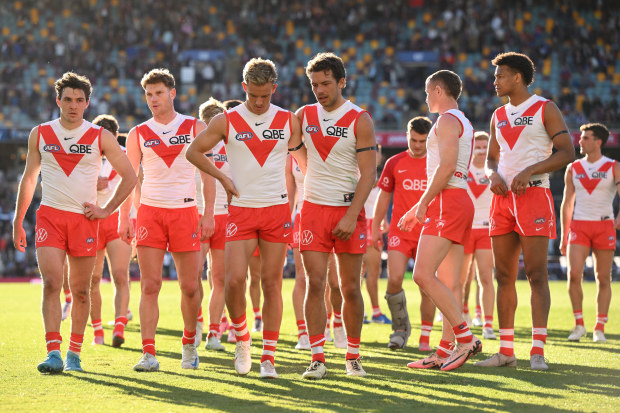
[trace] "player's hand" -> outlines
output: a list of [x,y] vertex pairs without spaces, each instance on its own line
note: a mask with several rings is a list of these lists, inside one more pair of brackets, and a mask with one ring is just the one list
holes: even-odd
[[508,192],[508,187],[506,183],[503,179],[497,172],[493,172],[489,177],[490,183],[490,189],[492,193],[502,196],[507,196]]
[[351,236],[355,230],[357,222],[357,217],[351,217],[346,213],[340,220],[332,232],[335,236],[345,241],[349,240]]
[[222,177],[224,178],[220,181],[225,190],[227,194],[227,202],[230,206],[232,199],[233,196],[239,197],[239,194],[231,179],[227,177]]
[[130,245],[132,241],[135,236],[135,231],[133,227],[130,223],[128,219],[125,219],[119,216],[118,230],[118,234],[121,240]]
[[83,204],[84,208],[84,214],[88,219],[92,220],[99,219],[105,219],[111,214],[104,209],[94,204],[86,202]]
[[22,224],[15,224],[14,222],[13,229],[13,243],[15,248],[24,253],[27,246],[26,234]]
[[104,177],[98,177],[97,184],[97,191],[105,189],[108,187],[109,179]]
[[398,223],[398,228],[404,232],[408,232],[412,231],[414,227],[418,224],[417,213],[419,208],[419,204],[416,204],[408,211],[401,217]]
[[381,251],[382,250],[383,240],[383,234],[380,228],[378,228],[373,224],[371,228],[371,238],[372,246],[376,249]]
[[215,226],[214,219],[212,214],[204,214],[200,219],[198,223],[198,229],[197,231],[200,235],[200,241],[204,241],[208,239],[213,235]]
[[390,225],[391,225],[387,220],[383,220],[380,228],[382,233],[384,234],[388,233],[390,229]]
[[559,248],[562,255],[566,256],[567,252],[567,242],[566,238],[562,233],[562,237]]
[[513,179],[511,185],[511,191],[515,193],[518,196],[524,195],[531,179],[531,174],[528,170],[528,167],[521,172],[516,175]]
[[620,213],[619,213],[615,220],[615,228],[616,230],[620,230]]

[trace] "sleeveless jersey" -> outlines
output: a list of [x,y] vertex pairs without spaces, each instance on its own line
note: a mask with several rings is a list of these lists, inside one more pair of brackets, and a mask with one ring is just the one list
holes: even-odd
[[198,168],[196,168],[195,175],[196,197],[195,195],[196,203],[196,207],[199,215],[203,215],[205,206],[204,198],[202,192],[203,187],[202,182],[200,171]]
[[[223,141],[219,141],[212,150],[213,154],[213,159],[215,166],[219,169],[228,177],[232,179],[230,166],[226,152],[226,148]],[[215,200],[214,215],[228,214],[228,201],[226,191],[220,182],[216,180],[216,191]]]
[[142,186],[141,203],[153,207],[174,209],[195,206],[196,189],[195,184],[195,167],[185,157],[185,151],[196,135],[196,125],[197,119],[177,113],[176,117],[169,123],[165,125],[157,122],[152,118],[136,127],[138,143],[142,151],[142,162],[144,178]]
[[302,172],[294,157],[291,156],[291,163],[292,173],[295,181],[297,194],[296,203],[296,209],[295,207],[296,212],[300,212],[303,205],[304,195],[305,191],[304,187],[304,183],[305,177]]
[[366,218],[370,219],[374,218],[374,207],[379,194],[380,188],[376,186],[371,189],[371,190],[367,199],[364,205],[364,209]]
[[385,165],[378,183],[378,188],[389,193],[393,193],[393,205],[391,221],[395,226],[403,215],[412,207],[417,204],[427,187],[428,180],[426,166],[427,161],[426,157],[420,158],[413,158],[407,150],[389,158]]
[[[99,173],[99,177],[106,178],[108,179],[108,184],[106,188],[97,191],[97,205],[104,207],[107,203],[112,197],[121,179],[120,175],[115,171],[105,157],[102,160],[101,169]],[[121,146],[121,149],[126,152],[125,148]]]
[[475,210],[472,228],[489,228],[490,212],[490,208],[493,195],[490,189],[490,181],[487,177],[483,168],[478,168],[472,164],[470,167],[467,180],[467,191],[474,205]]
[[225,112],[227,120],[227,137],[225,143],[227,157],[230,164],[232,180],[239,194],[239,198],[233,197],[231,204],[235,206],[253,208],[266,207],[288,203],[285,173],[286,157],[288,153],[288,144],[292,131],[291,119],[292,113],[275,105],[271,104],[266,113],[259,115],[250,112],[243,103]]
[[573,220],[584,220],[589,221],[610,220],[614,219],[613,210],[613,202],[616,191],[616,181],[619,177],[614,177],[614,166],[616,161],[602,155],[602,158],[593,163],[588,162],[585,158],[580,159],[572,163],[570,167],[571,168],[572,180],[575,187],[575,207],[573,215]]
[[[544,123],[544,109],[548,100],[536,95],[532,96],[516,107],[509,103],[497,109],[493,116],[496,138],[500,148],[500,156],[498,168],[498,173],[506,182],[509,188],[514,177],[525,168],[549,157],[552,152],[552,142],[546,131]],[[540,187],[549,188],[549,173],[532,175],[530,182]]]
[[326,112],[319,103],[305,106],[302,112],[302,130],[308,155],[308,165],[305,183],[305,199],[315,204],[337,206],[350,206],[360,175],[357,162],[356,143],[356,132],[357,120],[365,111],[348,100],[333,112]]
[[[462,130],[459,139],[458,157],[455,171],[453,175],[447,183],[448,187],[465,189],[467,186],[467,179],[468,171],[473,149],[473,141],[474,131],[470,122],[460,110],[456,109],[450,109],[439,116],[449,115],[454,117],[460,122]],[[428,134],[427,143],[427,173],[430,180],[439,164],[440,157],[438,139],[436,129],[439,119],[433,126]]]
[[101,166],[101,139],[102,128],[84,120],[80,126],[71,130],[65,129],[60,123],[59,119],[38,125],[37,145],[41,156],[42,205],[70,212],[83,213],[83,202],[97,204],[97,180]]

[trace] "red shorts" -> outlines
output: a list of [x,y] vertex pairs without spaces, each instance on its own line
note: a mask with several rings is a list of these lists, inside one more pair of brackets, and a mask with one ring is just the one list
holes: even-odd
[[214,215],[215,226],[213,235],[202,243],[209,243],[211,249],[221,250],[225,250],[225,242],[226,226],[227,214]]
[[317,205],[305,200],[301,212],[300,235],[300,251],[308,251],[331,252],[340,253],[363,254],[366,252],[367,243],[366,228],[366,218],[363,209],[358,216],[356,227],[348,242],[334,236],[332,231],[345,214],[349,206],[337,206]]
[[596,250],[615,250],[616,244],[616,233],[614,220],[588,221],[578,220],[573,220],[570,225],[570,229],[568,237],[568,243],[571,244],[583,245]]
[[472,230],[469,239],[464,246],[464,254],[472,254],[477,250],[488,249],[488,250],[492,249],[491,240],[488,228],[476,228]]
[[228,217],[226,227],[226,242],[231,241],[253,239],[258,238],[269,242],[282,243],[287,243],[292,242],[293,236],[292,234],[293,230],[291,221],[290,208],[288,203],[266,207],[258,208],[239,207],[230,205],[228,209]]
[[294,218],[293,225],[293,237],[292,248],[299,248],[300,242],[300,213],[297,213]]
[[162,249],[166,249],[171,252],[180,252],[199,251],[200,247],[199,234],[197,233],[198,221],[198,213],[195,207],[169,209],[154,207],[142,204],[138,211],[136,236],[137,246],[144,246]]
[[556,232],[554,206],[553,199],[551,192],[548,188],[534,187],[528,187],[524,195],[516,196],[513,192],[509,192],[507,196],[501,196],[494,194],[492,199],[490,211],[490,236],[501,235],[509,233],[513,231],[524,236],[543,236],[552,239],[556,239]]
[[415,261],[419,239],[419,234],[421,227],[419,224],[414,227],[417,234],[417,236],[412,236],[412,233],[407,233],[400,231],[396,226],[395,230],[391,228],[388,234],[388,242],[387,251],[398,251],[404,254],[405,256],[413,258]]
[[120,238],[118,234],[118,225],[119,213],[118,211],[104,219],[99,221],[98,236],[98,250],[102,250],[106,248],[106,245],[110,242]]
[[71,256],[77,257],[84,256],[95,256],[97,252],[97,242],[98,228],[100,220],[89,220],[85,215],[61,210],[47,206],[41,205],[37,211],[36,216],[35,239],[35,247],[54,247],[64,250]]
[[433,235],[447,239],[455,243],[464,245],[470,236],[474,213],[474,206],[466,190],[461,188],[448,188],[441,191],[429,204],[421,235]]

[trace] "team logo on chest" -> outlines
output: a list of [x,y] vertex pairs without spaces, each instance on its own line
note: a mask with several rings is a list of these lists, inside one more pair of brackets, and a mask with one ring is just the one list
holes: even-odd
[[66,175],[69,177],[77,165],[85,155],[92,153],[92,145],[96,139],[100,134],[101,129],[97,128],[90,128],[82,135],[76,143],[69,146],[68,151],[64,150],[51,125],[39,125],[39,132],[44,143],[43,152],[51,153],[58,164]]
[[345,114],[332,126],[328,126],[325,130],[325,135],[317,125],[320,125],[317,106],[307,106],[304,111],[307,119],[308,125],[305,130],[311,137],[313,144],[323,161],[326,160],[335,144],[342,138],[348,138],[348,129],[353,122],[358,118],[359,114],[356,110],[352,109]]
[[138,134],[144,138],[143,146],[150,149],[163,160],[167,167],[170,168],[174,162],[179,156],[186,144],[191,143],[191,131],[195,124],[196,119],[186,119],[181,124],[175,134],[168,139],[168,145],[165,144],[165,139],[160,138],[149,126],[145,124],[137,127]]
[[544,106],[545,101],[539,100],[530,106],[523,114],[523,115],[515,119],[513,127],[509,124],[505,105],[496,111],[496,127],[501,130],[501,134],[511,150],[513,149],[521,134],[525,127],[533,124],[533,117],[541,108],[544,110]]
[[592,172],[590,178],[588,174],[581,163],[582,162],[575,162],[572,167],[575,179],[579,181],[586,191],[590,194],[592,193],[602,179],[607,179],[607,172],[611,169],[613,165],[613,160],[605,163],[597,170]]
[[238,112],[234,111],[228,114],[228,119],[230,123],[237,132],[235,136],[236,140],[244,143],[248,148],[261,167],[262,167],[278,142],[286,139],[284,129],[290,119],[290,112],[286,111],[278,111],[273,118],[268,129],[263,130],[262,136],[263,140],[258,137],[255,132],[248,124]]

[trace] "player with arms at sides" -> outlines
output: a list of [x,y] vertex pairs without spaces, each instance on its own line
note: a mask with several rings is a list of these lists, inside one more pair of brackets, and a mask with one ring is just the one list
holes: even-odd
[[[461,294],[459,288],[459,277],[464,251],[463,245],[470,235],[474,212],[474,207],[466,191],[468,170],[472,149],[474,132],[470,122],[458,108],[457,101],[462,90],[462,81],[456,73],[446,70],[441,70],[427,77],[425,89],[429,111],[440,115],[427,136],[427,173],[429,177],[427,187],[419,202],[403,215],[398,225],[402,231],[413,231],[418,224],[423,224],[412,278],[430,298],[443,314],[442,337],[437,351],[426,358],[407,364],[411,368],[440,368],[446,372],[460,367],[473,355],[481,350],[482,344],[471,332],[461,313]],[[454,350],[449,350],[456,339]]]
[[620,228],[620,214],[614,221],[612,204],[616,193],[620,193],[620,163],[603,155],[601,151],[609,136],[609,130],[599,122],[581,125],[580,151],[585,157],[572,163],[566,170],[564,194],[561,209],[562,236],[560,250],[568,259],[568,289],[575,320],[575,326],[568,337],[569,341],[577,341],[586,334],[582,311],[583,293],[581,286],[585,261],[591,249],[595,264],[595,273],[597,285],[597,320],[593,334],[593,342],[606,342],[604,330],[611,299],[611,275],[616,239],[616,230]]
[[[388,283],[385,297],[392,317],[392,331],[388,344],[389,349],[401,349],[405,347],[411,332],[411,324],[409,318],[403,282],[409,259],[415,259],[422,227],[417,224],[411,232],[401,231],[397,225],[400,219],[411,206],[417,204],[427,187],[427,172],[426,168],[427,156],[426,141],[433,122],[428,118],[419,116],[410,120],[407,125],[407,135],[408,149],[390,158],[386,163],[378,183],[380,190],[374,209],[374,216],[385,216],[393,195],[392,224],[388,236]],[[421,334],[419,340],[419,350],[430,351],[429,340],[434,318],[435,306],[428,296],[420,289],[421,297],[420,309],[421,317]],[[381,239],[380,223],[373,220],[372,243],[378,246]]]
[[[92,90],[91,83],[86,77],[68,71],[55,82],[56,102],[60,110],[59,118],[33,128],[29,136],[25,170],[19,185],[15,215],[13,223],[13,238],[15,248],[23,252],[27,245],[22,221],[32,200],[40,171],[42,183],[42,198],[36,219],[36,240],[37,258],[43,284],[42,311],[48,357],[36,367],[42,373],[58,373],[63,371],[63,363],[60,352],[62,338],[60,334],[61,314],[60,292],[63,284],[63,267],[67,256],[69,264],[69,283],[73,296],[73,305],[71,311],[71,336],[64,366],[65,371],[82,371],[80,355],[84,332],[88,320],[90,305],[89,289],[97,252],[97,235],[99,220],[107,217],[115,211],[128,196],[137,182],[137,178],[116,139],[110,132],[83,119]],[[97,182],[103,154],[122,178],[115,192],[105,206],[97,206]],[[129,210],[131,201],[123,203],[123,208]],[[125,238],[132,234],[120,233]]]
[[[246,102],[213,118],[205,132],[199,135],[187,152],[187,158],[199,168],[219,180],[227,193],[229,202],[226,232],[225,261],[225,300],[236,336],[235,369],[239,375],[247,375],[251,369],[250,338],[246,318],[246,279],[249,260],[256,247],[260,248],[261,264],[261,282],[264,296],[263,315],[263,351],[260,368],[260,376],[264,378],[277,378],[274,356],[282,318],[282,274],[287,245],[292,239],[291,215],[286,186],[285,171],[287,152],[291,151],[305,171],[305,149],[302,144],[299,123],[291,112],[271,104],[271,98],[277,87],[277,74],[275,64],[269,60],[255,58],[247,62],[243,71],[243,87],[246,93]],[[232,177],[228,177],[202,154],[214,148],[219,142],[224,142]]]
[[[535,68],[533,63],[526,55],[510,52],[498,55],[491,63],[496,66],[494,85],[498,96],[508,98],[509,102],[495,111],[490,123],[490,138],[485,169],[493,195],[490,213],[490,233],[496,270],[497,288],[497,306],[500,334],[500,351],[488,359],[474,364],[483,367],[516,366],[516,359],[514,355],[514,317],[517,305],[516,281],[518,273],[519,257],[522,250],[525,271],[531,290],[532,324],[532,347],[530,353],[530,365],[533,370],[548,370],[544,356],[550,300],[548,281],[547,254],[549,238],[556,238],[555,218],[552,194],[549,189],[549,173],[565,166],[576,158],[573,143],[560,111],[554,103],[529,92],[528,87],[533,83]],[[552,154],[552,147],[557,150]]]
[[320,379],[326,376],[325,358],[323,349],[325,338],[326,311],[324,299],[329,256],[333,249],[336,255],[341,294],[343,299],[342,318],[347,337],[346,372],[352,376],[366,376],[359,353],[364,307],[360,281],[362,260],[367,246],[364,204],[376,180],[376,142],[373,123],[369,114],[342,96],[342,90],[346,85],[346,72],[342,59],[331,53],[319,53],[307,63],[306,70],[317,103],[300,108],[296,113],[302,124],[302,130],[308,153],[308,169],[306,173],[304,203],[301,213],[300,232],[300,250],[307,277],[305,307],[305,317],[311,346],[312,362],[302,377],[308,379]]
[[[162,283],[162,271],[164,256],[167,250],[171,253],[176,266],[181,293],[181,310],[184,327],[182,342],[182,358],[181,367],[185,369],[197,369],[199,362],[195,342],[196,325],[200,304],[200,296],[197,275],[201,241],[213,234],[213,215],[206,208],[204,217],[199,218],[196,206],[195,167],[185,159],[185,152],[198,133],[205,129],[206,125],[198,119],[177,113],[174,107],[176,93],[174,76],[166,69],[159,68],[147,72],[140,81],[144,90],[147,104],[153,116],[145,122],[131,129],[127,138],[127,155],[135,171],[142,165],[143,175],[136,227],[136,243],[141,276],[140,327],[142,339],[143,355],[134,367],[135,371],[146,372],[159,370],[159,363],[156,358],[155,338],[159,314],[158,298]],[[214,180],[203,174],[203,193],[214,192]]]

